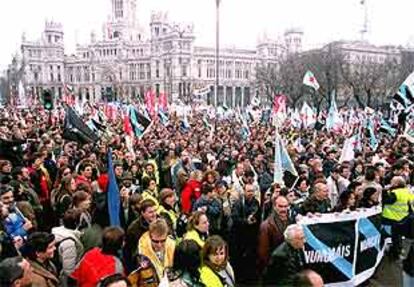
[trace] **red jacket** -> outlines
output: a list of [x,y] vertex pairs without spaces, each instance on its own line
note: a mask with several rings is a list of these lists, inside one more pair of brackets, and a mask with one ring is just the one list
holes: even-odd
[[202,183],[196,180],[192,179],[191,179],[189,180],[188,180],[183,189],[181,195],[181,202],[182,212],[186,214],[190,214],[191,212],[193,203],[201,196],[201,191]]
[[93,248],[85,254],[75,270],[74,270],[71,275],[69,276],[77,281],[77,286],[82,287],[96,287],[100,280],[110,275],[118,273],[125,275],[125,272],[121,261],[115,256],[109,255],[102,253],[101,248]]
[[85,177],[82,175],[78,175],[75,180],[76,186],[77,186],[82,183],[83,184],[87,185],[91,191],[92,188],[90,180],[89,180]]

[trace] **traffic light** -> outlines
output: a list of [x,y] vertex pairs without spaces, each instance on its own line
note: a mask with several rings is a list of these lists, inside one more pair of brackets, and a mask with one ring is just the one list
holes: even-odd
[[53,109],[53,96],[50,90],[45,90],[43,93],[43,105],[45,109],[49,111]]

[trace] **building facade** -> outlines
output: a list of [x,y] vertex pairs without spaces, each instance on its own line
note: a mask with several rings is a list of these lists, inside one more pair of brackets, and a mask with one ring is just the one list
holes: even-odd
[[[180,99],[187,103],[200,96],[199,90],[211,90],[203,96],[208,103],[213,103],[213,94],[216,76],[215,48],[195,46],[194,26],[171,22],[165,13],[159,12],[152,14],[148,29],[142,27],[136,17],[136,0],[112,0],[112,9],[110,19],[103,24],[102,35],[99,40],[95,33],[91,33],[90,42],[85,45],[77,45],[76,53],[72,55],[65,55],[63,26],[59,23],[47,22],[41,38],[35,42],[28,41],[23,36],[21,49],[24,72],[22,81],[27,92],[35,97],[40,95],[43,89],[50,89],[58,98],[63,96],[65,84],[71,86],[78,100],[98,101],[107,97],[126,100],[142,97],[147,90],[152,89],[158,94],[162,92],[166,93],[170,100]],[[226,103],[230,107],[247,105],[256,91],[255,70],[256,66],[263,63],[275,63],[288,53],[301,52],[303,32],[296,30],[291,30],[286,32],[281,40],[277,41],[263,37],[259,39],[256,49],[249,50],[234,48],[220,49],[219,72],[218,104]]]

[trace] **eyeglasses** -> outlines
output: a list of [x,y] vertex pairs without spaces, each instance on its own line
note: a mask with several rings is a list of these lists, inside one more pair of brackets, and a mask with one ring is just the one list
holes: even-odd
[[151,241],[156,244],[161,244],[166,242],[167,238],[160,240],[155,240],[152,238],[151,237]]

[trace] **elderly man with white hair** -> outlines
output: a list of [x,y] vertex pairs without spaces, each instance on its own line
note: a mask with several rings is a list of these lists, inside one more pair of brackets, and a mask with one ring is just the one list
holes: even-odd
[[305,237],[303,229],[300,225],[296,224],[288,226],[285,231],[284,234],[285,241],[273,251],[268,265],[264,273],[263,280],[263,286],[291,286],[296,275],[304,269],[304,256],[302,250],[304,247],[305,241]]

